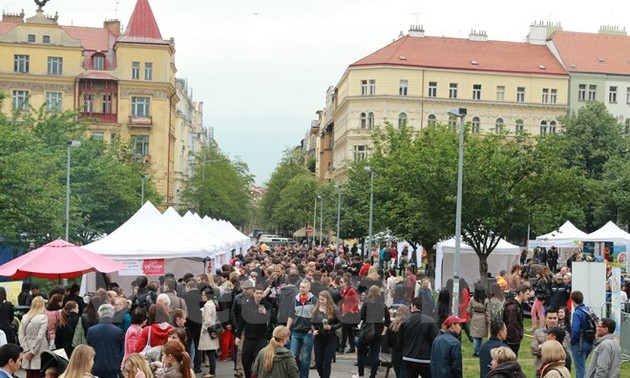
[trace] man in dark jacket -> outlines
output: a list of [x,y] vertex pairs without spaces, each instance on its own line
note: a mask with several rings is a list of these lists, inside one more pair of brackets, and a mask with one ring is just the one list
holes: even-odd
[[458,337],[461,332],[461,324],[466,323],[466,321],[458,317],[452,315],[447,317],[443,323],[445,330],[443,334],[435,338],[432,345],[431,354],[431,378],[461,378],[463,375],[463,369],[461,348],[461,344]]
[[114,307],[107,303],[101,305],[98,309],[100,323],[89,328],[87,332],[87,343],[96,351],[92,372],[100,378],[117,378],[120,372],[120,367],[124,351],[124,335],[122,330],[111,322],[114,312]]
[[551,293],[550,308],[559,308],[566,305],[569,299],[571,288],[565,284],[563,280],[563,276],[561,273],[557,273],[554,278],[556,278],[551,286]]
[[503,342],[507,336],[507,328],[505,324],[502,320],[494,320],[490,326],[490,339],[481,345],[479,352],[480,378],[485,378],[491,369],[490,365],[492,361],[490,351],[495,348],[502,347],[507,347],[507,345]]
[[522,285],[515,290],[515,296],[506,300],[504,307],[504,321],[508,329],[508,333],[505,342],[517,356],[524,334],[522,306],[520,305],[528,299],[528,286]]
[[[243,291],[236,295],[233,302],[230,317],[230,323],[232,327],[236,332],[239,322],[242,322],[242,318],[243,312],[242,308],[244,302],[253,299],[254,291],[254,282],[248,279],[244,279],[241,283],[240,287]],[[235,371],[236,369],[235,377],[242,377],[244,370],[242,360],[242,348],[237,346],[235,352],[236,356],[235,363]],[[235,336],[240,338],[242,334],[236,334]]]
[[293,299],[287,323],[287,328],[291,329],[291,350],[299,361],[298,365],[300,372],[300,378],[308,378],[312,351],[313,347],[313,335],[311,329],[311,318],[314,306],[317,302],[317,298],[310,293],[310,281],[304,280],[300,283],[299,290],[299,294]]
[[299,280],[299,277],[296,272],[291,272],[288,277],[288,283],[280,288],[279,293],[277,298],[278,310],[278,325],[286,325],[289,315],[293,300],[299,293],[298,287],[296,286]]
[[432,344],[439,332],[438,327],[434,319],[422,312],[423,306],[422,298],[417,297],[412,300],[410,307],[411,315],[400,324],[398,343],[402,352],[403,365],[405,376],[411,378],[420,376],[425,377],[430,377],[431,371],[431,350]]
[[201,373],[201,356],[198,350],[202,322],[201,307],[202,298],[196,281],[191,278],[186,283],[186,292],[181,295],[181,298],[185,301],[188,312],[187,315],[188,315],[185,326],[192,336],[195,346],[195,351],[193,364],[195,373]]
[[[243,365],[245,377],[251,377],[252,373],[252,366],[259,351],[266,346],[271,335],[269,331],[269,325],[276,322],[271,303],[264,299],[264,293],[265,289],[261,286],[257,286],[254,292],[254,296],[245,298],[242,303],[242,315],[237,326],[237,336],[234,344],[242,349]],[[243,335],[243,340],[239,337]]]

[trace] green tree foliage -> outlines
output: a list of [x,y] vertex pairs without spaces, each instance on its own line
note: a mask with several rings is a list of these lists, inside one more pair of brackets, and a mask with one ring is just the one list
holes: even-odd
[[250,220],[252,212],[250,189],[253,179],[246,164],[237,158],[233,160],[216,148],[207,148],[197,157],[193,174],[182,196],[189,209],[198,213],[201,217],[208,216],[213,218],[227,220],[236,225],[244,225]]

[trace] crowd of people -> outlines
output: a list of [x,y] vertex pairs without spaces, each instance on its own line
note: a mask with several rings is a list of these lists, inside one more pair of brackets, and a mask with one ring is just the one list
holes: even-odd
[[[370,258],[364,258],[347,249],[276,246],[272,248],[253,248],[245,255],[237,255],[229,263],[215,269],[213,274],[185,274],[180,279],[169,273],[153,281],[142,275],[134,281],[129,296],[114,282],[83,298],[76,284],[68,288],[55,284],[46,295],[26,281],[18,300],[20,305],[30,306],[16,334],[7,315],[13,311],[4,291],[0,288],[0,330],[6,334],[7,343],[0,351],[0,366],[21,365],[29,378],[41,375],[41,352],[51,349],[63,349],[71,361],[62,376],[72,378],[92,374],[101,378],[191,378],[196,374],[211,378],[216,375],[217,361],[234,361],[234,377],[308,377],[314,369],[321,378],[330,378],[333,360],[340,354],[356,354],[358,372],[354,378],[375,377],[381,361],[381,353],[388,353],[396,378],[431,377],[463,377],[462,339],[472,343],[473,357],[479,359],[480,377],[524,377],[518,358],[524,334],[523,308],[533,294],[531,351],[537,377],[569,377],[573,367],[579,377],[619,376],[620,347],[612,336],[617,326],[611,318],[595,319],[579,291],[572,291],[570,268],[527,259],[512,268],[510,273],[503,271],[486,286],[474,282],[472,291],[465,280],[459,279],[459,293],[454,293],[452,279],[437,293],[432,289],[433,283],[410,259],[401,271],[393,252],[384,247]],[[451,311],[451,295],[458,295],[460,305],[456,314]],[[19,355],[15,355],[13,346],[20,344]],[[586,367],[586,358],[592,353],[591,364]],[[201,371],[205,361],[208,371]]]

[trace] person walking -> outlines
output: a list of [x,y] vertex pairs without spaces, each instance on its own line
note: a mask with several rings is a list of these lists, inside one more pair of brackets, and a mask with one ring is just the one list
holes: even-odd
[[[570,342],[571,348],[571,353],[576,371],[576,378],[584,378],[585,374],[585,363],[593,347],[594,338],[590,339],[585,333],[590,327],[590,322],[588,318],[588,314],[591,310],[583,303],[584,297],[582,291],[575,291],[570,294],[574,309],[571,324]],[[590,331],[595,333],[595,330]]]
[[[485,378],[491,370],[491,364],[494,358],[491,355],[491,351],[496,348],[503,347],[509,348],[504,342],[504,341],[507,336],[507,328],[505,324],[502,320],[496,320],[490,323],[490,338],[480,346],[479,355],[480,378]],[[510,353],[514,355],[514,360],[516,359],[516,355],[510,349]]]
[[271,303],[264,299],[264,293],[265,289],[261,286],[257,286],[254,291],[254,296],[247,298],[242,303],[242,314],[241,321],[237,326],[237,335],[243,335],[242,339],[237,337],[235,341],[236,345],[242,348],[242,360],[245,378],[250,378],[252,374],[252,367],[256,357],[261,349],[265,347],[269,338],[268,330],[270,324],[276,322]]
[[596,331],[597,339],[594,345],[593,353],[590,364],[586,372],[585,378],[601,378],[605,377],[616,378],[620,376],[620,369],[621,349],[619,343],[615,340],[614,335],[616,324],[614,320],[607,318],[602,318],[599,323]]
[[192,336],[194,344],[194,349],[192,349],[193,367],[195,373],[201,373],[201,357],[199,353],[197,353],[199,344],[199,340],[201,332],[201,325],[202,321],[201,312],[201,302],[202,304],[201,294],[198,288],[197,282],[192,278],[186,282],[185,289],[186,291],[180,296],[186,302],[187,313],[188,317],[186,323],[186,327]]
[[209,372],[201,377],[205,378],[214,378],[216,371],[217,350],[219,349],[219,335],[213,335],[208,331],[219,322],[216,309],[216,306],[213,301],[208,299],[213,289],[211,287],[207,287],[202,293],[202,300],[206,301],[202,310],[202,324],[198,350],[202,353],[205,353],[208,358],[209,366]]
[[[549,334],[548,330],[552,329],[558,325],[558,319],[557,310],[553,308],[550,308],[545,316],[545,328],[537,329],[534,333],[530,344],[530,348],[531,352],[534,357],[534,365],[535,369],[538,373],[542,365],[541,353],[542,345],[548,339],[547,335]],[[568,338],[567,340],[567,347],[568,345]]]
[[311,327],[314,337],[314,349],[316,370],[321,378],[329,378],[331,374],[331,367],[337,346],[337,337],[336,332],[341,326],[341,315],[339,309],[334,303],[332,297],[328,291],[324,290],[318,294],[318,302],[315,304],[311,320]]
[[522,285],[515,289],[515,294],[513,298],[510,298],[505,301],[503,317],[508,330],[508,334],[505,342],[514,352],[518,356],[520,345],[524,335],[523,316],[521,305],[522,303],[527,301],[528,297],[528,288],[526,285]]
[[48,326],[48,318],[46,314],[43,297],[37,296],[32,299],[30,310],[23,316],[21,326],[19,327],[18,336],[19,342],[24,352],[22,363],[22,367],[26,372],[26,378],[40,378],[41,361],[40,354],[49,348],[49,344],[47,336]]
[[55,329],[55,343],[57,348],[63,348],[67,356],[71,357],[73,350],[72,343],[73,335],[80,317],[78,313],[79,307],[77,303],[73,301],[68,301],[65,305]]
[[481,287],[477,287],[474,292],[473,298],[471,300],[468,307],[468,313],[470,320],[469,324],[471,329],[470,332],[473,339],[474,350],[473,351],[473,357],[479,357],[479,351],[483,339],[487,337],[489,324],[491,319],[490,308],[485,289]]
[[[544,329],[544,305],[546,301],[550,298],[551,294],[551,284],[547,280],[545,270],[541,270],[536,275],[537,279],[534,286],[534,290],[535,300],[532,306],[531,312],[532,326],[531,331],[535,331],[537,329]],[[540,327],[536,327],[537,322],[540,322]]]
[[300,373],[300,378],[308,378],[310,366],[312,349],[313,349],[313,334],[311,328],[311,319],[314,307],[317,302],[317,297],[313,296],[310,290],[310,281],[304,279],[299,286],[299,294],[293,299],[292,304],[287,322],[287,327],[292,331],[291,340],[291,350],[299,361],[298,365]]
[[405,376],[402,357],[402,347],[399,343],[400,328],[403,321],[407,319],[411,314],[409,307],[406,305],[400,305],[396,310],[396,314],[395,318],[391,323],[387,333],[387,340],[391,350],[391,364],[395,372],[397,378],[404,378]]
[[466,322],[465,320],[455,316],[448,316],[443,324],[444,333],[435,338],[432,345],[431,352],[431,378],[461,378],[463,375],[463,369],[461,348],[461,344],[459,338],[462,328],[462,324]]
[[[342,320],[342,340],[338,348],[338,353],[355,353],[355,342],[354,327],[360,322],[359,299],[358,295],[354,287],[352,277],[349,273],[345,273],[340,282],[342,288],[341,292],[342,298],[340,304]],[[345,350],[346,345],[348,345],[349,349]]]
[[104,303],[98,308],[99,324],[90,327],[87,333],[87,344],[95,349],[96,354],[95,357],[93,370],[94,374],[100,378],[118,378],[124,350],[124,336],[123,331],[112,323],[112,318],[114,314],[114,307],[108,303]]
[[[379,356],[382,340],[390,324],[389,310],[385,305],[381,291],[378,286],[374,285],[368,289],[367,299],[360,309],[362,323],[359,338],[357,357],[358,375],[354,375],[353,378],[362,378],[364,375],[365,364],[369,349],[369,356],[371,368],[370,374],[370,378],[375,378],[376,376],[379,364]],[[365,335],[362,339],[361,334]],[[371,327],[371,331],[364,331],[370,329]]]
[[423,303],[421,298],[414,298],[411,302],[410,309],[411,313],[406,319],[401,322],[398,337],[398,344],[401,351],[403,368],[405,378],[431,377],[431,350],[434,339],[438,336],[439,330],[435,320],[422,312]]
[[260,351],[257,356],[253,368],[253,372],[257,378],[294,378],[299,376],[298,366],[294,354],[284,347],[290,340],[290,333],[288,328],[284,326],[278,326],[273,330],[273,334],[269,344]]

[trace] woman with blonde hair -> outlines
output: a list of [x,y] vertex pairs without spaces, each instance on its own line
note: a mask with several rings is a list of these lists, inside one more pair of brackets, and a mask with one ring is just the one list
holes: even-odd
[[95,350],[90,346],[83,344],[76,347],[73,352],[65,372],[58,378],[77,378],[94,377],[91,373],[94,364]]
[[162,350],[162,363],[165,370],[161,378],[194,378],[194,374],[191,368],[191,359],[184,346],[181,342],[172,340],[164,344]]
[[313,332],[314,340],[313,346],[315,357],[315,366],[321,378],[330,378],[331,370],[332,361],[335,356],[337,345],[337,339],[336,332],[341,326],[341,314],[339,309],[335,304],[330,292],[323,290],[318,294],[318,301],[314,306],[311,318],[311,328]]
[[41,362],[40,353],[49,349],[49,344],[47,335],[48,329],[48,319],[46,312],[44,300],[41,296],[37,296],[32,300],[29,312],[23,316],[21,325],[18,332],[18,338],[21,346],[24,351],[22,366],[26,372],[26,378],[37,378],[40,376]]
[[299,372],[295,356],[292,352],[284,347],[290,341],[290,332],[288,328],[284,326],[277,326],[273,331],[273,335],[268,345],[259,352],[254,363],[252,370],[257,378],[294,378],[299,376]]
[[516,361],[517,357],[515,353],[508,347],[499,347],[491,350],[490,355],[492,359],[490,372],[488,373],[487,377],[507,378],[524,378],[526,377],[522,370],[520,364]]
[[571,374],[565,365],[566,353],[564,347],[557,340],[546,340],[541,347],[541,355],[542,365],[539,376],[543,378],[570,378]]
[[387,339],[391,348],[391,364],[394,369],[396,377],[399,378],[404,377],[404,372],[402,356],[402,349],[398,339],[401,323],[410,316],[410,308],[406,305],[401,305],[396,309],[396,313],[395,317],[387,331]]
[[153,374],[145,358],[141,354],[137,353],[131,353],[128,357],[123,366],[122,371],[123,378],[153,378]]

